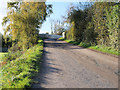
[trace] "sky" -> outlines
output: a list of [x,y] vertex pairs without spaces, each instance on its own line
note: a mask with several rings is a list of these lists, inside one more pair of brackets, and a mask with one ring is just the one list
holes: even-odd
[[[68,8],[71,3],[75,3],[74,4],[78,2],[57,2],[53,1],[55,2],[46,2],[46,4],[52,4],[53,6],[53,13],[49,16],[51,17],[47,17],[46,21],[45,21],[40,29],[40,33],[44,33],[48,32],[51,33],[51,21],[54,20],[61,20],[63,15],[64,17],[66,14],[66,12]],[[3,0],[0,2],[0,31],[3,35],[4,32],[3,31],[2,23],[1,25],[3,17],[7,15],[7,1]]]
[[[41,33],[46,33],[47,32],[51,33],[51,23],[54,19],[54,21],[57,20],[62,20],[62,16],[65,16],[67,10],[70,4],[70,2],[52,2],[50,3],[51,2],[45,4],[52,4],[53,6],[53,12],[50,16],[50,17],[47,18],[47,19],[43,24],[41,29],[40,30]],[[54,25],[54,24],[53,23],[53,25]]]
[[7,15],[7,2],[6,2],[2,0],[1,2],[0,0],[0,33],[4,34],[3,33],[2,20],[3,17]]

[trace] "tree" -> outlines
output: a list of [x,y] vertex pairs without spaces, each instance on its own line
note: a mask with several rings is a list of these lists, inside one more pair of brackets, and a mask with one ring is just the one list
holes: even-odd
[[[68,15],[67,20],[70,24],[71,25],[72,25],[70,30],[68,32],[70,31],[71,32],[72,40],[79,41],[80,42],[84,40],[85,39],[84,34],[86,27],[87,23],[89,22],[90,16],[90,15],[87,14],[88,8],[91,8],[89,7],[92,5],[88,4],[83,5],[81,2],[79,5],[79,6],[76,7],[72,6],[71,5],[69,12],[68,10]],[[87,17],[89,16],[89,18]]]
[[62,22],[58,20],[53,22],[55,23],[54,26],[54,34],[61,35],[62,35],[62,34],[65,30],[64,26],[64,22]]
[[0,32],[0,53],[2,50],[2,34]]
[[46,32],[46,34],[49,34],[49,32]]
[[49,16],[52,12],[52,6],[50,5],[46,5],[45,2],[14,2],[16,3],[10,2],[9,4],[8,2],[8,7],[9,11],[7,17],[4,17],[3,21],[3,25],[6,25],[7,22],[10,22],[8,26],[7,24],[6,30],[5,28],[5,35],[7,35],[6,33],[9,32],[12,37],[12,41],[16,42],[12,45],[17,44],[18,44],[18,46],[23,50],[25,50],[29,48],[34,45],[37,41],[38,37],[37,39],[39,33],[39,29],[44,21],[45,21],[47,16]]

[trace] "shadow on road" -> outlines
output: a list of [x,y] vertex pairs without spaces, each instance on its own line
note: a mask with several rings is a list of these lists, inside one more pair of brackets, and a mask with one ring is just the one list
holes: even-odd
[[40,68],[40,72],[38,74],[34,79],[35,83],[33,85],[32,83],[32,88],[44,88],[40,86],[43,84],[47,84],[49,83],[45,80],[52,80],[52,78],[47,77],[48,74],[59,73],[61,70],[57,68],[53,67],[56,65],[54,64],[49,62],[49,61],[53,61],[53,59],[48,59],[47,56],[48,55],[52,54],[51,53],[44,50],[43,52],[43,56],[42,61]]
[[[47,39],[46,41],[45,39],[44,51],[41,66],[40,71],[34,80],[36,81],[32,86],[32,88],[42,88],[47,87],[45,88],[54,87],[76,87],[84,87],[88,86],[93,87],[117,87],[117,76],[118,75],[114,74],[114,70],[117,70],[117,62],[112,62],[117,58],[111,57],[109,57],[105,55],[101,54],[88,50],[82,50],[85,49],[78,46],[75,46],[71,44],[66,43],[65,41],[61,41],[52,39]],[[74,50],[76,49],[81,49],[79,50]],[[82,82],[81,80],[82,78]]]
[[78,46],[74,47],[74,45],[66,42],[64,41],[57,40],[53,39],[46,39],[45,42],[46,40],[45,45],[45,47],[52,48],[66,49],[71,49],[69,50],[76,49],[85,49],[85,48]]

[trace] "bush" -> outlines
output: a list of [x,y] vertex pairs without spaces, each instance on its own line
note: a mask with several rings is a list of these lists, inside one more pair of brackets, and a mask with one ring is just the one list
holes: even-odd
[[15,52],[10,52],[9,50],[8,54],[5,54],[4,57],[1,58],[2,61],[6,62],[7,60],[7,62],[17,59],[15,58],[19,58],[22,54],[24,52],[19,51]]
[[57,40],[66,40],[62,37]]
[[102,46],[103,45],[99,45],[95,46],[91,46],[88,48],[93,49],[94,49],[102,52],[111,54],[116,55],[120,55],[120,52],[117,50],[110,47]]
[[11,52],[15,52],[19,50],[20,50],[20,46],[19,48],[17,43],[16,45],[13,46],[7,51]]
[[92,46],[91,45],[90,43],[89,43],[82,42],[78,45],[85,48]]
[[7,64],[3,66],[2,67],[2,78],[0,80],[1,80],[0,82],[2,82],[2,88],[23,88],[30,87],[32,80],[32,78],[39,69],[39,65],[41,61],[42,52],[43,48],[43,42],[39,40],[39,43],[33,47],[29,49],[18,58],[17,58],[14,60],[7,62]]

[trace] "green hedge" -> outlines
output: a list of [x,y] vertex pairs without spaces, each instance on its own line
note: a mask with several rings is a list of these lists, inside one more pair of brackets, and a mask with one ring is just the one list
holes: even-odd
[[43,51],[43,41],[41,40],[38,41],[39,43],[33,47],[29,49],[23,54],[18,58],[14,59],[16,60],[9,61],[3,66],[2,67],[2,78],[0,80],[1,80],[0,82],[2,82],[2,88],[24,88],[29,87],[31,86],[32,78],[37,73],[39,69],[39,64],[40,64]]
[[93,49],[99,51],[110,54],[116,55],[120,55],[120,51],[118,52],[119,51],[110,47],[108,47],[101,45],[93,45],[89,43],[82,42],[78,42],[74,41],[61,38],[59,38],[59,40],[63,40],[69,43],[71,43],[75,45],[81,46],[81,47]]
[[120,51],[119,53],[117,50],[110,48],[112,47],[101,46],[103,45],[99,45],[95,46],[92,46],[88,48],[96,50],[103,52],[115,55],[120,55]]

